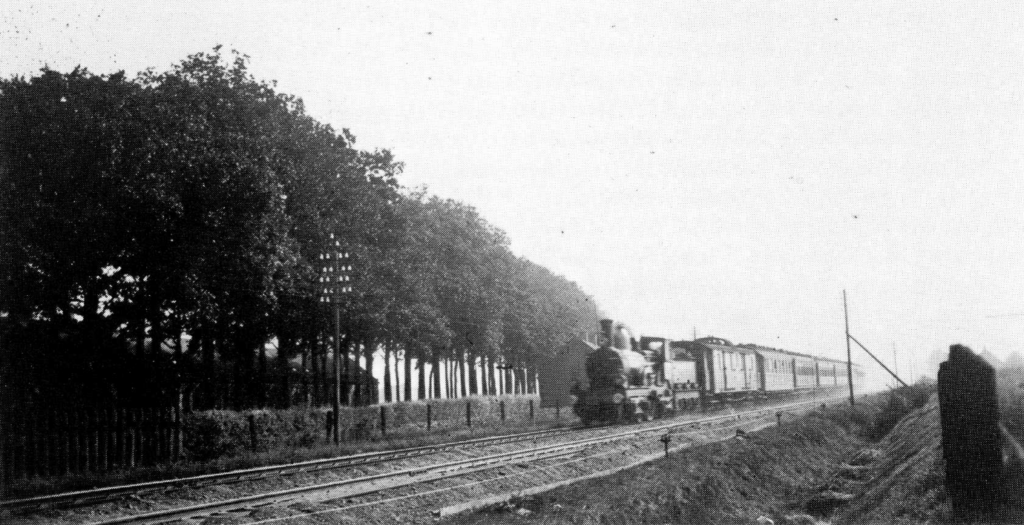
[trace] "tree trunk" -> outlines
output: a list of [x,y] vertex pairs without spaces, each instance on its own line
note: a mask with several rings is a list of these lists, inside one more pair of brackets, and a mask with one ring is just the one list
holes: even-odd
[[455,372],[450,359],[445,359],[444,364],[446,375],[446,388],[447,398],[451,399],[455,397],[455,382],[454,380]]
[[278,342],[277,363],[278,373],[280,374],[279,381],[280,392],[278,398],[278,403],[279,408],[286,409],[290,407],[291,403],[289,355],[294,346],[290,332],[281,331],[285,333],[279,335]]
[[311,342],[310,348],[312,367],[311,379],[312,385],[312,402],[316,407],[321,405],[322,396],[321,392],[322,388],[321,372],[322,364],[321,356],[322,352],[323,344],[321,335],[317,335]]
[[329,355],[333,350],[333,346],[332,339],[324,333],[321,337],[320,352],[321,350],[320,360],[321,358],[319,379],[320,385],[320,405],[330,405],[330,401],[329,390],[333,368],[329,366]]
[[267,394],[267,363],[266,346],[265,342],[259,345],[258,356],[258,379],[255,380],[253,385],[257,390],[255,397],[258,403],[258,406],[262,409],[266,407],[268,397]]
[[384,373],[383,378],[384,402],[388,403],[392,402],[392,380],[390,364],[390,342],[386,342],[383,346]]
[[480,356],[480,366],[481,370],[480,377],[480,388],[481,394],[486,396],[489,392],[489,385],[487,379],[486,369],[487,365],[487,358],[484,354],[484,356]]
[[467,391],[466,362],[467,358],[464,354],[459,356],[458,357],[459,381],[461,397],[467,397],[468,393]]
[[160,311],[160,303],[157,291],[156,283],[151,282],[149,300],[150,333],[151,337],[151,354],[155,357],[160,356],[162,352],[162,343],[164,339],[163,317]]
[[438,356],[434,355],[431,360],[432,370],[431,370],[434,381],[433,387],[434,389],[434,398],[441,398],[440,371],[441,371],[440,362]]
[[403,351],[404,382],[403,386],[404,388],[404,401],[412,401],[412,369],[410,349],[406,347]]
[[232,369],[232,387],[230,397],[232,410],[241,410],[244,396],[242,392],[243,388],[243,355],[244,351],[238,341],[231,342],[235,346],[234,353],[234,357]]
[[451,394],[450,389],[451,385],[450,376],[450,368],[447,360],[442,362],[444,382],[444,398],[451,398]]
[[305,407],[309,408],[311,404],[309,389],[308,372],[308,359],[310,347],[309,338],[304,338],[300,347],[301,355],[301,380],[302,402]]
[[[352,347],[352,354],[350,362],[348,359],[348,352],[347,348],[342,354],[342,359],[347,359],[343,361],[349,367],[348,382],[346,386],[343,390],[343,396],[347,396],[347,392],[352,391],[354,399],[348,399],[347,402],[352,405],[357,405],[361,400],[360,370],[358,358],[361,342],[361,338],[353,337],[351,345]],[[351,385],[355,385],[355,389],[347,388]]]
[[364,343],[365,363],[366,369],[363,378],[365,396],[364,399],[364,404],[369,405],[377,402],[377,389],[373,383],[373,365],[375,348],[377,344],[376,339],[370,338]]
[[417,391],[418,399],[423,400],[427,398],[426,366],[426,360],[421,356],[417,359],[418,379]]
[[477,375],[477,359],[475,355],[471,354],[467,356],[468,364],[468,387],[470,395],[479,395]]
[[86,350],[90,352],[96,352],[100,350],[101,341],[105,335],[100,325],[101,319],[99,312],[99,299],[97,278],[90,278],[87,282],[83,302],[83,307],[82,314],[83,320],[82,324]]
[[207,324],[204,322],[197,327],[198,346],[202,356],[202,373],[199,375],[202,381],[201,406],[204,409],[213,409],[215,406],[216,394],[215,388],[216,382],[216,375],[214,347],[214,342],[209,331]]
[[399,356],[399,348],[397,344],[393,342],[392,351],[393,349],[394,363],[394,368],[393,372],[394,382],[394,400],[397,402],[402,400],[401,391],[401,382]]
[[499,395],[499,386],[496,380],[493,357],[489,357],[487,365],[487,374],[489,378],[488,382],[490,390],[489,389],[489,394],[493,396]]
[[231,382],[231,377],[232,371],[228,370],[228,366],[233,366],[233,362],[231,359],[232,354],[230,333],[228,320],[225,318],[221,318],[216,327],[216,345],[215,349],[222,364],[221,368],[215,372],[215,408],[226,408],[230,406],[233,389]]

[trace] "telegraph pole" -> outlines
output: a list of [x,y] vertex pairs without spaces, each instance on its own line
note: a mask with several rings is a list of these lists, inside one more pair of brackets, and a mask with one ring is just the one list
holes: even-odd
[[333,440],[335,444],[340,444],[341,367],[341,359],[340,330],[342,294],[351,292],[352,288],[348,284],[352,267],[348,262],[349,253],[341,248],[340,242],[331,232],[329,245],[326,252],[320,254],[320,260],[326,264],[322,267],[323,275],[319,278],[322,286],[320,301],[332,304],[334,313],[334,374],[333,417]]
[[848,358],[847,368],[849,389],[850,402],[851,406],[855,405],[854,389],[853,384],[852,363],[849,328],[846,291],[845,288],[843,292],[844,308],[844,313],[846,337],[847,356]]
[[893,340],[893,348],[894,368],[894,372],[898,378],[898,362],[895,343]]

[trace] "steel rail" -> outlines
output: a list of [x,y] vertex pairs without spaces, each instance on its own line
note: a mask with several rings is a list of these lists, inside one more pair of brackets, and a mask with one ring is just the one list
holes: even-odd
[[35,508],[48,508],[78,506],[110,501],[122,496],[172,487],[210,485],[262,479],[272,476],[279,476],[379,463],[473,446],[502,444],[575,432],[579,427],[570,427],[496,436],[387,451],[369,452],[338,457],[259,467],[186,477],[114,486],[4,501],[0,501],[0,509],[20,510]]
[[574,453],[582,448],[623,439],[646,433],[653,433],[686,427],[696,428],[717,422],[763,417],[778,411],[819,404],[825,401],[819,399],[747,411],[631,429],[607,435],[521,450],[500,453],[457,461],[436,464],[300,487],[183,507],[172,508],[96,522],[91,525],[110,525],[130,523],[154,524],[234,511],[291,500],[295,496],[335,491],[343,487],[359,485],[394,478],[402,481],[378,487],[371,487],[336,497],[356,497],[448,477],[464,475],[470,472],[501,467],[524,458],[555,457]]

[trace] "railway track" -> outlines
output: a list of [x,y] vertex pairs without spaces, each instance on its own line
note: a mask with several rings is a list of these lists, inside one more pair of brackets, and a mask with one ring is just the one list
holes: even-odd
[[0,501],[0,509],[19,511],[89,505],[113,501],[122,497],[178,487],[199,487],[215,484],[223,484],[263,479],[272,477],[382,463],[471,447],[486,445],[497,445],[547,437],[553,437],[574,432],[579,429],[570,427],[489,437],[386,451],[373,452],[292,463],[148,482],[107,487],[4,501]]
[[[113,516],[94,521],[95,525],[167,523],[206,517],[247,516],[261,509],[306,507],[329,503],[327,509],[318,509],[279,519],[296,519],[304,515],[325,512],[338,513],[350,508],[367,508],[372,505],[400,501],[446,490],[478,484],[483,481],[456,482],[451,480],[465,479],[517,465],[524,470],[528,468],[550,469],[606,454],[627,455],[618,444],[645,443],[646,448],[638,454],[650,456],[650,446],[662,436],[676,435],[677,442],[683,446],[701,439],[686,438],[686,433],[699,433],[702,428],[714,428],[720,432],[756,423],[763,427],[774,422],[777,413],[813,407],[829,400],[814,400],[688,420],[662,422],[634,427],[608,427],[589,429],[581,434],[580,429],[543,431],[424,447],[341,458],[198,477],[205,483],[223,483],[254,475],[257,470],[264,476],[288,468],[294,472],[387,462],[459,448],[466,451],[474,447],[507,444],[526,444],[513,449],[455,460],[449,458],[427,464],[238,497],[129,515]],[[540,440],[570,433],[581,437],[557,443],[538,444]],[[123,495],[130,491],[153,490],[149,487],[123,486],[115,488]],[[416,488],[439,484],[445,486],[424,491]],[[486,475],[485,480],[501,479],[503,476]],[[165,487],[185,480],[162,482]],[[638,439],[645,434],[651,434],[651,439]],[[348,460],[349,464],[339,464],[338,460]],[[378,500],[366,501],[377,494]]]

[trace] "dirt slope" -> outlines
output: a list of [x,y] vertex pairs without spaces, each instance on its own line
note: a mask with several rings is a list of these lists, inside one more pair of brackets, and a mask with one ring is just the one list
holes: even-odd
[[760,517],[776,523],[814,523],[803,509],[807,496],[817,494],[823,483],[827,482],[845,459],[853,456],[868,443],[854,431],[869,423],[878,407],[859,405],[855,408],[833,408],[817,411],[806,417],[728,441],[673,454],[666,458],[610,477],[577,484],[494,508],[489,511],[453,517],[451,523],[685,523],[689,524],[756,523]]
[[1016,461],[1007,461],[1005,468],[1005,492],[1002,504],[984,515],[969,517],[953,517],[944,486],[944,463],[942,457],[940,420],[937,400],[934,396],[928,404],[906,416],[880,441],[860,457],[865,459],[860,467],[840,468],[832,484],[833,490],[854,493],[854,499],[835,516],[834,525],[874,523],[881,524],[913,524],[936,523],[1017,524],[1024,523],[1024,503],[1021,492],[1024,473]]
[[948,521],[950,509],[945,494],[938,406],[934,397],[928,404],[906,416],[881,441],[864,450],[839,468],[829,487],[836,492],[849,493],[855,496],[848,506],[841,508],[835,517],[834,524],[862,524],[866,523],[895,524],[939,523]]

